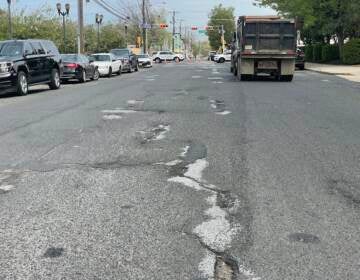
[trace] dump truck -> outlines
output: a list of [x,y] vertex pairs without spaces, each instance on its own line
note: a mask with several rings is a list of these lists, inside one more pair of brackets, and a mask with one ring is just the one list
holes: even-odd
[[279,80],[286,81],[292,81],[295,70],[296,50],[296,35],[295,20],[287,19],[283,19],[278,16],[242,16],[238,18],[237,26],[237,30],[234,34],[232,45],[232,50],[231,71],[241,80],[250,80],[259,75],[269,75],[274,77]]

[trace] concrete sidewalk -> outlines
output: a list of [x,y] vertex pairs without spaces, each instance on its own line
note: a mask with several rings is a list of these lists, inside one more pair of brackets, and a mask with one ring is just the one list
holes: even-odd
[[334,75],[338,76],[351,81],[360,82],[360,65],[332,65],[326,64],[310,63],[306,63],[305,68],[308,70],[325,74]]

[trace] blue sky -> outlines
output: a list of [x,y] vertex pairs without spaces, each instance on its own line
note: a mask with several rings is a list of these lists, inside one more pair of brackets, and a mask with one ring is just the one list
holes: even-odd
[[[232,6],[236,8],[236,15],[253,15],[276,14],[273,10],[266,8],[260,8],[253,5],[254,0],[149,0],[153,5],[163,7],[169,11],[174,10],[178,11],[177,18],[184,20],[183,25],[204,27],[206,25],[209,13],[212,7],[219,4],[223,4],[223,6]],[[15,10],[19,11],[23,9],[29,12],[45,7],[50,7],[54,9],[54,13],[56,13],[55,4],[60,1],[63,5],[66,3],[70,3],[71,7],[71,17],[76,18],[77,14],[77,0],[13,0],[13,6]],[[86,23],[94,23],[95,13],[103,13],[105,21],[114,21],[117,19],[103,9],[91,0],[89,4],[84,0],[85,6],[85,19]],[[119,2],[126,2],[126,0],[107,0],[107,2],[111,3],[115,6],[119,6]],[[6,9],[6,1],[2,0],[0,3],[0,8]],[[127,0],[129,2],[136,0]]]

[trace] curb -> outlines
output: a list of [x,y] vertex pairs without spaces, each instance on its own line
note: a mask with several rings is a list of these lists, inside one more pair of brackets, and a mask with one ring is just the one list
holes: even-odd
[[345,76],[354,76],[353,74],[349,73],[340,73],[328,72],[321,70],[317,70],[309,68],[305,68],[305,70],[309,71],[323,74],[336,76],[340,75]]

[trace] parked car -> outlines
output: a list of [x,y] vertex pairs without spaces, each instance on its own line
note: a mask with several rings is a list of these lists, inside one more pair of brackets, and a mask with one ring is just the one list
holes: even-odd
[[137,57],[131,50],[127,49],[113,49],[109,52],[111,53],[123,61],[123,71],[126,72],[131,73],[134,71],[138,72],[137,71],[139,70],[138,59]]
[[304,47],[298,47],[296,53],[297,54],[296,56],[295,65],[298,69],[303,70],[305,69],[305,58]]
[[231,61],[231,50],[225,50],[224,53],[218,54],[217,53],[214,57],[214,61],[220,63],[225,63],[227,61]]
[[141,54],[137,56],[138,58],[138,60],[139,66],[146,67],[152,67],[152,61],[151,57],[147,54]]
[[63,61],[64,69],[61,79],[64,80],[76,79],[83,83],[87,81],[87,79],[98,80],[100,75],[98,68],[98,66],[93,63],[93,60],[89,60],[87,56],[80,54],[62,54],[61,56]]
[[19,95],[27,95],[29,88],[29,86],[37,84],[48,84],[51,90],[60,88],[60,77],[63,71],[60,53],[52,41],[31,39],[32,40],[12,40],[0,42],[0,94],[8,92],[15,92]]
[[89,58],[89,60],[93,62],[91,63],[99,68],[98,69],[100,76],[106,76],[110,78],[114,72],[120,76],[123,70],[123,65],[122,61],[118,58],[117,58],[111,53],[98,53],[96,54],[92,54]]
[[177,55],[179,59],[179,61],[184,61],[185,59],[185,58],[184,54],[180,53],[175,53],[176,57]]
[[214,61],[214,58],[216,54],[216,51],[210,51],[208,57],[208,61]]
[[155,63],[160,63],[164,61],[180,61],[180,59],[179,55],[172,53],[174,52],[168,51],[159,51],[153,55],[153,61],[157,62]]

